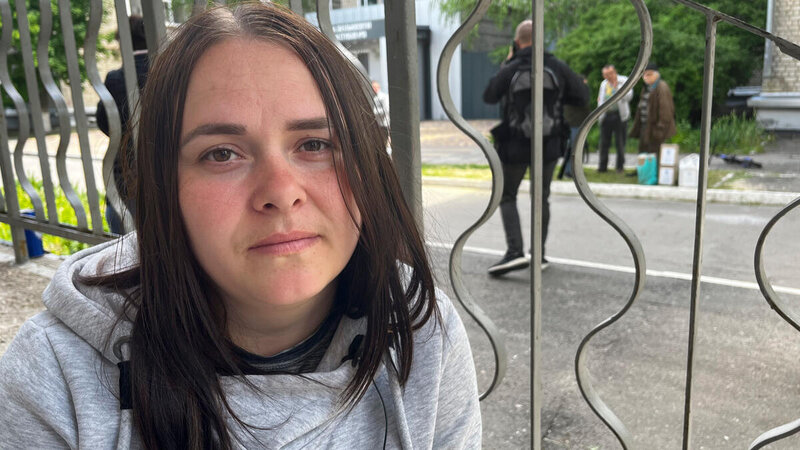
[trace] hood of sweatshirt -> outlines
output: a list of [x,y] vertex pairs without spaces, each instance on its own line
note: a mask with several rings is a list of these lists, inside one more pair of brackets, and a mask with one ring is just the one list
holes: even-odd
[[[126,270],[138,264],[136,233],[131,233],[117,240],[95,246],[72,255],[59,267],[43,295],[43,302],[49,312],[110,361],[116,363],[127,358],[127,351],[123,344],[131,332],[134,310],[124,311],[124,294],[82,283],[80,278],[109,274]],[[363,334],[366,327],[365,320],[354,320],[344,316],[328,349],[316,371],[328,372],[342,365],[341,360],[348,355],[350,345],[358,334]]]
[[[352,343],[357,335],[365,333],[365,320],[352,320],[344,315],[325,354],[316,371],[301,377],[292,375],[246,376],[251,385],[239,378],[223,376],[221,382],[229,402],[237,416],[254,429],[270,430],[266,434],[269,444],[261,441],[265,433],[252,433],[242,429],[239,423],[228,417],[229,427],[245,447],[253,445],[279,448],[303,442],[310,442],[332,432],[331,423],[343,412],[339,401],[341,393],[353,377],[355,370],[351,361],[346,361]],[[137,263],[137,244],[135,234],[129,234],[118,240],[96,246],[73,255],[61,265],[43,295],[44,303],[50,313],[101,355],[106,362],[115,365],[129,358],[125,342],[132,329],[131,315],[136,311],[124,311],[125,295],[110,290],[86,285],[79,278],[117,272],[130,268]],[[383,377],[387,392],[393,388],[387,384],[391,379],[382,364],[377,377]],[[383,418],[384,412],[371,411]]]
[[[476,448],[480,446],[480,414],[474,368],[466,332],[453,306],[442,292],[436,291],[441,320],[430,320],[413,334],[414,358],[407,383],[401,389],[388,352],[363,397],[351,408],[343,409],[340,396],[357,369],[349,358],[351,343],[367,329],[365,320],[342,317],[329,346],[315,372],[301,375],[248,375],[245,379],[220,375],[220,382],[233,413],[248,426],[244,427],[228,414],[225,419],[236,446],[243,448]],[[0,441],[10,448],[142,448],[142,443],[134,425],[132,411],[121,407],[120,364],[129,357],[124,345],[114,352],[115,344],[124,342],[133,328],[129,317],[136,311],[123,312],[125,295],[82,283],[81,278],[124,270],[137,264],[136,236],[132,234],[114,241],[87,249],[68,258],[57,271],[43,298],[48,310],[26,321],[0,361]]]

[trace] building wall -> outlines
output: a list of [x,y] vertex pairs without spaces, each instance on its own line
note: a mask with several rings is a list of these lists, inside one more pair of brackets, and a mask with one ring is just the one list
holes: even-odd
[[[762,92],[766,93],[773,92],[800,92],[800,61],[784,54],[774,45],[769,44],[772,61],[771,70],[762,82]],[[774,0],[773,23],[773,34],[796,43],[800,42],[800,0]]]
[[[761,94],[750,98],[746,104],[755,110],[757,119],[766,129],[780,131],[800,131],[800,61],[783,54],[771,41],[767,41],[766,46]],[[767,30],[780,37],[796,43],[800,42],[800,0],[768,0],[768,9]]]

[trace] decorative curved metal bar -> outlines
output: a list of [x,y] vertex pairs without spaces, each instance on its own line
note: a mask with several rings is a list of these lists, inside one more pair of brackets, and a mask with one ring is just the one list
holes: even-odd
[[[27,110],[21,96],[11,82],[7,62],[7,57],[3,56],[0,60],[0,83],[14,103],[18,113],[19,121],[19,131],[15,153],[20,152],[28,136],[28,131],[29,127],[27,119]],[[8,26],[0,28],[0,54],[8,56],[11,45],[13,26]],[[3,23],[11,24],[13,22],[10,6],[7,0],[2,0],[0,3],[0,14]],[[20,180],[24,190],[36,194],[26,177]],[[11,205],[6,205],[5,200],[3,200],[3,211],[9,211]],[[8,197],[16,196],[15,192],[11,193],[7,192]],[[36,199],[39,200],[39,209],[41,210],[41,201],[37,195]],[[11,166],[9,163],[5,170],[11,171]]]
[[800,430],[800,419],[799,419],[782,426],[775,428],[761,435],[749,446],[749,450],[757,450],[763,448],[767,445],[777,441],[795,434]]
[[[33,52],[26,6],[24,1],[16,1],[15,5],[17,14],[18,27],[25,79],[28,90],[29,103],[33,128],[38,151],[39,162],[41,171],[42,183],[47,209],[47,219],[50,224],[58,225],[58,211],[56,206],[46,142],[46,135],[33,56]],[[37,215],[37,220],[45,220]],[[39,40],[43,38],[40,33]]]
[[[0,212],[4,212],[3,213],[7,212],[5,197],[4,198],[3,193],[4,192],[0,191]],[[5,125],[5,120],[3,117],[3,125]]]
[[488,160],[492,173],[492,190],[490,200],[480,218],[458,237],[451,253],[449,263],[449,271],[453,290],[457,299],[468,313],[482,329],[489,339],[495,356],[495,372],[490,386],[480,396],[480,400],[484,399],[499,385],[505,374],[507,363],[507,356],[504,340],[492,321],[474,301],[464,285],[461,263],[464,246],[471,235],[490,218],[499,205],[503,183],[501,164],[497,153],[487,140],[458,113],[450,93],[449,72],[452,57],[456,49],[485,14],[490,4],[490,0],[480,0],[464,23],[456,31],[443,48],[437,69],[437,89],[444,111],[457,127],[477,143]]
[[[193,0],[192,16],[202,13],[206,8],[207,4],[207,0]],[[117,8],[117,11],[119,11],[119,8]]]
[[627,302],[618,312],[606,319],[590,331],[579,345],[575,361],[575,369],[578,386],[584,398],[595,413],[615,435],[625,449],[632,447],[630,434],[622,422],[602,400],[592,385],[585,359],[585,353],[589,342],[595,335],[615,322],[625,314],[638,298],[644,287],[646,272],[645,256],[640,242],[631,228],[598,199],[590,189],[583,170],[583,150],[587,135],[592,125],[599,119],[600,115],[609,109],[631,90],[641,77],[651,54],[653,41],[652,26],[649,12],[643,0],[631,0],[640,21],[641,43],[638,56],[634,68],[625,84],[606,102],[593,111],[584,121],[579,130],[572,157],[572,163],[574,168],[574,181],[580,195],[589,207],[617,231],[626,243],[632,254],[635,268],[634,286]]
[[[800,205],[800,198],[797,198],[781,210],[769,221],[760,234],[756,245],[754,262],[756,278],[761,291],[770,307],[787,322],[800,332],[800,315],[790,309],[774,290],[768,280],[763,261],[763,248],[767,237],[776,223],[787,214]],[[776,441],[792,435],[800,431],[800,419],[770,430],[760,436],[750,445],[749,449],[756,450]]]
[[800,315],[790,310],[788,306],[778,295],[773,289],[767,279],[767,275],[763,265],[763,247],[767,237],[776,223],[783,217],[791,211],[800,205],[800,198],[797,198],[781,210],[770,220],[762,231],[759,237],[756,245],[754,262],[755,270],[755,275],[761,291],[769,305],[786,321],[800,332]]
[[8,67],[7,58],[10,49],[13,29],[13,17],[9,0],[0,0],[0,15],[3,23],[9,26],[2,26],[2,39],[0,43],[0,50],[4,56],[0,61],[0,83],[14,104],[16,109],[19,123],[19,129],[17,141],[14,152],[14,168],[20,185],[31,201],[37,220],[45,221],[45,215],[42,200],[24,171],[23,152],[25,144],[30,136],[30,125],[28,108],[22,96],[12,83]]
[[695,10],[699,11],[707,16],[711,15],[715,16],[719,20],[726,22],[736,27],[774,42],[783,53],[796,59],[800,59],[800,46],[794,43],[770,33],[762,29],[749,24],[737,18],[721,12],[712,9],[690,0],[672,0],[678,3]]
[[[701,160],[698,181],[698,193],[691,303],[690,310],[689,344],[687,363],[686,394],[685,399],[683,449],[689,448],[691,443],[691,401],[694,343],[700,275],[700,266],[702,258],[702,241],[705,200],[711,124],[710,115],[713,83],[716,27],[717,22],[723,21],[749,32],[773,41],[782,52],[796,59],[800,59],[800,48],[795,44],[749,24],[739,19],[699,4],[690,0],[673,0],[678,3],[700,12],[706,16],[707,22],[703,96],[703,111],[701,127]],[[778,297],[765,281],[766,277],[761,260],[761,247],[766,236],[774,223],[790,210],[797,206],[797,199],[771,220],[760,237],[755,256],[756,274],[762,291],[770,304],[782,317],[799,330],[797,317],[789,314],[774,303]],[[751,445],[760,447],[800,431],[800,420],[769,431],[761,436]]]
[[[113,171],[113,161],[120,143],[121,135],[121,128],[118,109],[114,100],[102,81],[97,68],[96,49],[98,35],[102,17],[102,0],[92,0],[90,4],[90,12],[84,44],[84,58],[87,76],[93,88],[98,95],[106,110],[109,126],[109,148],[103,160],[103,178],[110,201],[114,201],[113,196],[116,192],[114,184],[111,180]],[[104,234],[99,206],[99,200],[89,147],[81,145],[81,154],[86,182],[88,199],[91,207],[93,228],[93,234]],[[69,19],[62,16],[62,22]]]
[[[90,207],[92,229],[102,231],[102,219],[99,208],[98,196],[95,189],[93,166],[88,135],[88,121],[85,108],[79,68],[77,46],[74,35],[74,28],[70,12],[71,10],[69,0],[59,0],[59,13],[64,42],[64,46],[67,57],[67,66],[72,94],[76,128],[85,180],[87,188],[87,197]],[[87,60],[87,71],[91,70]],[[88,229],[85,224],[84,228]]]
[[304,12],[303,9],[302,0],[290,0],[289,3],[290,5],[290,9],[295,13],[301,16],[303,16]]
[[[124,151],[134,151],[134,155],[126,155],[131,160],[135,160],[136,142],[138,134],[139,108],[137,107],[139,99],[139,87],[131,33],[129,19],[126,13],[125,0],[116,0],[116,12],[121,53],[123,62],[122,70],[126,88],[127,98],[127,104],[129,109],[128,130],[128,137],[131,141]],[[121,198],[117,186],[117,182],[113,168],[117,156],[122,149],[120,148],[122,137],[121,135],[119,145],[112,147],[110,142],[103,163],[103,174],[107,199],[110,205],[118,214],[126,231],[132,231],[133,223],[130,213]],[[120,121],[120,130],[122,130],[121,119],[114,119]]]
[[[329,6],[330,4],[329,0],[316,0],[317,16],[318,25],[320,29],[339,49],[342,53],[361,73],[368,82],[369,76],[368,72],[361,62],[336,38],[332,25]],[[364,85],[365,93],[369,94],[370,88],[368,84]]]
[[78,228],[88,230],[86,214],[79,197],[71,185],[66,165],[66,153],[71,136],[71,127],[69,114],[65,100],[54,80],[50,68],[48,46],[52,32],[53,24],[52,5],[49,0],[39,0],[40,16],[40,29],[37,53],[39,76],[46,91],[56,108],[59,124],[59,143],[56,153],[56,166],[60,185],[68,201],[75,213]]

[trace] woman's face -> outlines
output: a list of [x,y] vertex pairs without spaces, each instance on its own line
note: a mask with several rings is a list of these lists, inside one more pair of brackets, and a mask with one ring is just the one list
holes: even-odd
[[[296,54],[276,44],[236,38],[214,45],[201,57],[191,76],[184,109],[178,172],[180,208],[193,251],[202,267],[217,286],[227,307],[240,312],[268,311],[272,308],[295,307],[310,301],[313,306],[332,298],[336,279],[351,257],[359,236],[360,217],[344,178],[341,190],[333,159],[340,161],[338,137],[331,135],[327,126],[326,109],[312,75]],[[354,224],[347,205],[356,217]]]

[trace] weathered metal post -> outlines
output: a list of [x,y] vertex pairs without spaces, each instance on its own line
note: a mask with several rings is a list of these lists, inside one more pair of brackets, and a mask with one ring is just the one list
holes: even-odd
[[531,162],[530,172],[532,200],[531,217],[531,281],[530,288],[531,310],[531,428],[532,449],[537,450],[541,448],[541,409],[542,405],[541,394],[541,288],[542,234],[543,144],[543,57],[544,51],[543,14],[543,0],[533,0],[532,8],[533,32],[533,52],[531,76],[532,113]]
[[703,241],[705,218],[711,123],[711,110],[712,106],[715,58],[716,32],[716,26],[720,18],[712,14],[706,14],[707,23],[702,103],[700,161],[695,224],[695,235],[691,289],[689,335],[685,392],[685,399],[682,448],[686,450],[691,447],[691,400],[694,357],[694,349],[698,324],[699,300],[699,292],[701,277]]
[[419,124],[420,117],[419,110],[417,67],[417,49],[415,3],[403,0],[387,0],[384,5],[385,29],[387,44],[388,90],[391,101],[390,112],[392,155],[404,195],[417,221],[419,228],[423,229],[422,210],[420,137]]
[[166,34],[165,14],[164,5],[161,0],[142,0],[142,8],[145,27],[146,38],[148,49],[148,55],[151,61],[155,59],[165,38]]

